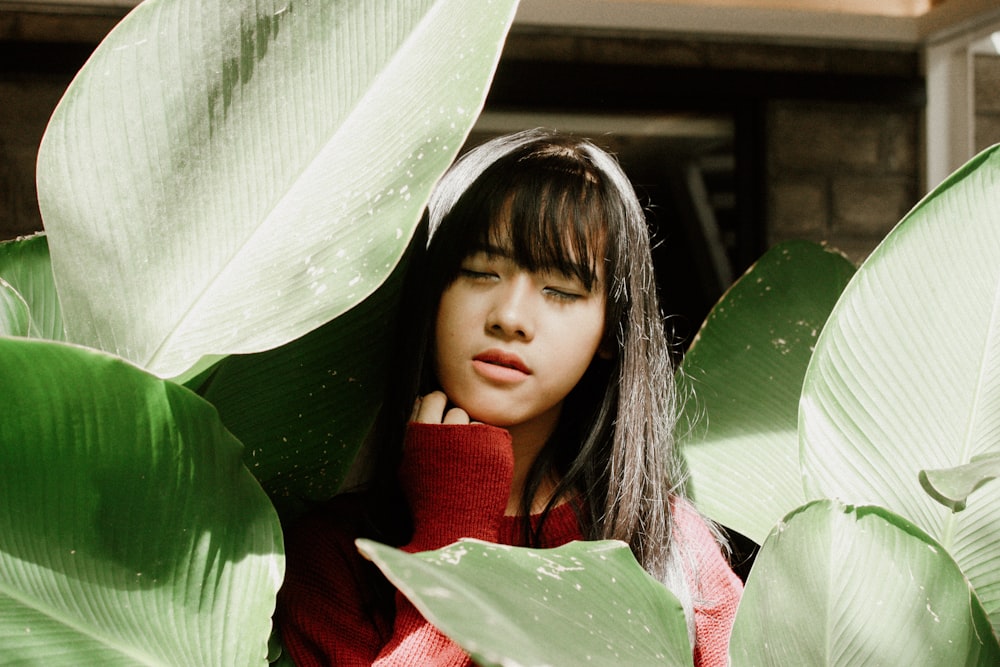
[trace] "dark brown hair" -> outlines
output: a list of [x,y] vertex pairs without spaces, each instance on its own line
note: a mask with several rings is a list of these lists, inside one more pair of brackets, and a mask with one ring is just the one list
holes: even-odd
[[[676,415],[672,360],[657,296],[646,219],[633,187],[615,159],[589,141],[543,130],[531,130],[490,140],[463,156],[440,181],[428,205],[426,254],[415,258],[403,299],[402,332],[395,368],[403,371],[391,382],[378,429],[378,468],[373,488],[383,499],[395,498],[377,522],[384,525],[406,505],[395,490],[394,468],[398,464],[405,425],[416,397],[437,388],[431,358],[433,327],[440,295],[456,276],[463,258],[499,233],[516,262],[529,269],[553,268],[576,275],[590,287],[595,279],[598,263],[603,263],[607,301],[605,355],[600,355],[565,401],[560,424],[533,464],[523,495],[522,514],[527,514],[539,485],[549,476],[560,483],[553,498],[576,496],[582,500],[581,527],[587,539],[617,539],[628,543],[642,567],[670,587],[690,611],[691,600],[681,562],[672,541],[671,498],[681,492],[681,468],[674,450],[673,431]],[[402,544],[409,526],[398,526],[383,536]]]

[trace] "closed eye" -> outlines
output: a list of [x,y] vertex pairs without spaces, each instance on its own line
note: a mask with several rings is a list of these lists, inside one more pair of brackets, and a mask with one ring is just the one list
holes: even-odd
[[582,298],[582,295],[577,293],[554,287],[547,287],[543,289],[543,293],[552,298],[561,301],[571,302],[576,301]]

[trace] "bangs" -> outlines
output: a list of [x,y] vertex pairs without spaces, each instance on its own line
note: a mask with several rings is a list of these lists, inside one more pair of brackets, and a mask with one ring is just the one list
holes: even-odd
[[458,261],[478,250],[499,251],[529,271],[553,271],[579,279],[590,292],[598,282],[598,264],[604,261],[608,214],[601,202],[609,198],[601,190],[601,180],[594,170],[569,154],[551,151],[541,154],[535,153],[507,163],[504,168],[488,169],[473,183],[448,215],[464,229],[455,231],[462,238]]

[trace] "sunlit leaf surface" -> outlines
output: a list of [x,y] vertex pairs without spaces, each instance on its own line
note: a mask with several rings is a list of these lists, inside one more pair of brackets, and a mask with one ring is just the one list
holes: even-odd
[[479,665],[513,667],[519,665],[692,665],[692,656],[682,609],[678,600],[639,566],[626,544],[618,542],[573,542],[555,549],[540,550],[505,546],[467,539],[436,551],[411,554],[367,540],[359,540],[360,548],[430,621],[464,648]]
[[808,370],[801,404],[800,431],[805,479],[812,494],[856,504],[878,504],[910,520],[934,537],[949,551],[972,582],[996,628],[1000,623],[1000,484],[985,484],[968,497],[965,511],[954,513],[931,498],[920,484],[920,471],[955,468],[979,456],[1000,452],[1000,148],[992,148],[978,156],[931,193],[893,231],[862,266],[830,316]]
[[298,338],[362,301],[388,276],[406,246],[432,186],[459,149],[481,107],[517,0],[269,0],[146,0],[110,33],[71,85],[54,114],[40,147],[38,173],[39,196],[69,340],[121,355],[163,377],[181,376],[204,357],[263,351]]
[[806,368],[821,328],[855,268],[846,258],[817,244],[806,242],[786,242],[771,249],[728,291],[711,312],[683,362],[680,375],[686,398],[679,434],[682,451],[691,473],[690,488],[701,510],[719,522],[761,543],[779,518],[805,502],[798,452],[798,402]]
[[223,427],[212,407],[188,390],[145,373],[115,357],[60,343],[0,338],[0,394],[3,398],[0,445],[0,663],[42,665],[235,665],[264,664],[275,596],[282,580],[284,564],[280,527],[271,503],[241,462],[241,445]]
[[806,665],[813,667],[854,667],[858,665],[957,666],[988,666],[1000,664],[1000,649],[984,611],[955,562],[937,542],[905,520],[880,508],[843,506],[833,501],[818,501],[794,513],[774,529],[758,555],[738,611],[731,642],[732,667]]

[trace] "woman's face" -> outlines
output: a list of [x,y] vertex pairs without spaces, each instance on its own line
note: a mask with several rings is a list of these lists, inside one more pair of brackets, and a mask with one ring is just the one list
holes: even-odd
[[529,271],[514,261],[507,247],[492,246],[475,252],[464,259],[457,278],[444,290],[438,308],[435,332],[435,367],[438,380],[451,403],[465,410],[471,419],[506,428],[516,437],[518,429],[530,429],[547,437],[555,427],[564,399],[584,374],[603,340],[605,327],[605,277],[601,265],[590,291],[579,278],[548,270]]

